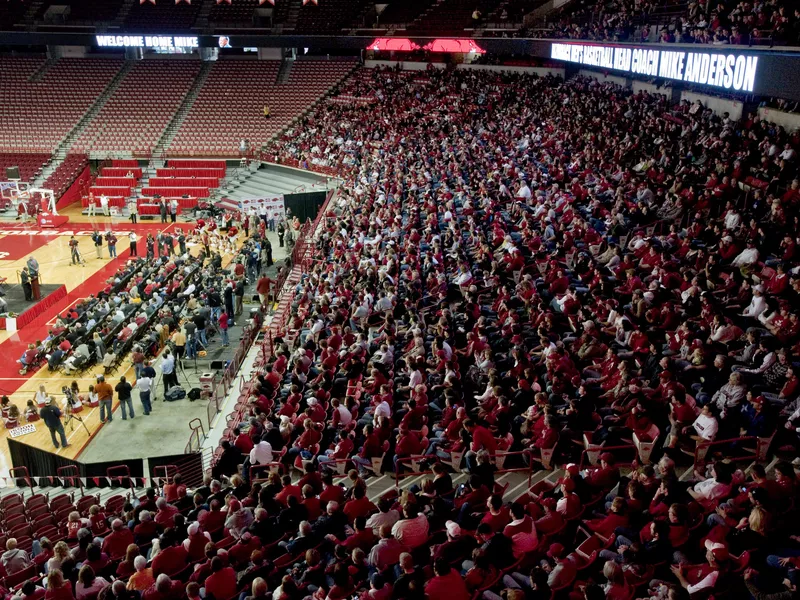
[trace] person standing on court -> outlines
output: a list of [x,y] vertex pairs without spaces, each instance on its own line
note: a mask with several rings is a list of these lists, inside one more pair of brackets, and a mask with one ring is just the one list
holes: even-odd
[[21,276],[21,282],[26,302],[32,300],[32,288],[28,271],[28,267],[26,266],[22,268]]
[[61,421],[62,412],[56,405],[54,397],[50,397],[49,402],[41,409],[39,414],[42,420],[50,431],[52,441],[55,447],[59,449],[59,444],[56,438],[56,433],[60,435],[61,446],[65,448],[71,446],[67,441],[63,424]]
[[41,298],[39,283],[39,273],[40,267],[38,261],[32,255],[26,262],[30,279],[33,300],[39,301]]
[[164,352],[162,359],[161,366],[165,394],[173,386],[178,384],[177,377],[175,373],[175,363],[174,358],[168,348]]
[[136,233],[132,231],[129,235],[130,247],[130,254],[133,258],[138,256],[137,249],[137,238]]
[[113,389],[105,380],[104,376],[100,375],[97,378],[97,384],[95,385],[95,389],[100,405],[100,421],[103,423],[111,422],[113,420],[112,409]]
[[187,251],[186,246],[186,237],[182,229],[178,227],[178,235],[177,239],[179,246],[181,255],[185,255]]
[[[225,310],[227,311],[228,315],[232,317],[234,314],[234,304],[233,300],[234,294],[233,284],[229,282],[226,286],[224,290],[224,296]],[[229,325],[233,325],[233,323],[229,323]]]
[[173,334],[172,341],[175,347],[175,356],[177,361],[180,361],[183,356],[185,351],[186,341],[186,335],[183,329],[179,327]]
[[73,265],[81,263],[81,259],[79,250],[78,245],[78,241],[73,234],[69,241],[69,245],[71,253],[71,264]]
[[88,216],[94,217],[96,213],[96,200],[93,193],[90,191],[88,198]]
[[159,200],[159,206],[161,221],[162,224],[167,222],[167,214],[168,208],[166,203],[163,198]]
[[144,415],[150,415],[152,408],[150,397],[152,384],[152,379],[143,374],[137,378],[135,386],[139,391],[139,398],[143,409]]
[[169,207],[170,217],[171,222],[174,223],[176,222],[178,209],[178,203],[177,199],[173,198],[170,203]]
[[125,376],[121,376],[119,383],[115,387],[115,391],[117,392],[120,403],[120,407],[122,412],[122,420],[127,420],[127,412],[130,411],[130,418],[133,419],[135,415],[131,397],[132,386],[126,380]]
[[95,230],[92,235],[92,240],[93,240],[98,260],[103,258],[102,254],[102,250],[103,238],[99,231]]
[[279,240],[279,247],[284,247],[284,237],[286,232],[286,228],[283,221],[280,221],[277,226],[277,232]]
[[228,330],[229,326],[228,321],[228,316],[227,312],[223,312],[220,316],[218,321],[221,334],[222,341],[223,347],[229,347],[229,339]]
[[117,239],[113,232],[109,231],[106,235],[106,239],[110,258],[115,258],[117,255],[116,251],[116,247]]

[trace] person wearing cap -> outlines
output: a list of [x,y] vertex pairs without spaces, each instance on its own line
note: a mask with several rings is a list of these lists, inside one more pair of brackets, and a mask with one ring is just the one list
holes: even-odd
[[761,395],[755,396],[751,391],[748,395],[749,402],[741,409],[739,436],[748,436],[762,438],[769,437],[776,429],[776,424],[774,416],[766,407],[766,399]]
[[572,479],[566,478],[559,484],[562,497],[557,501],[556,510],[566,519],[571,519],[576,517],[582,512],[582,503],[581,499],[575,492],[575,483]]
[[[543,497],[540,501],[543,513],[540,517],[535,520],[534,524],[537,531],[543,535],[550,535],[560,530],[563,526],[565,522],[564,517],[556,510],[557,504],[557,500],[552,497]],[[532,503],[528,505],[530,511]]]
[[444,558],[448,563],[452,564],[457,560],[461,560],[470,555],[477,543],[474,537],[470,535],[463,535],[460,525],[454,521],[450,520],[445,523],[445,529],[447,537],[447,541],[443,543],[432,546],[430,552],[433,559]]
[[592,489],[608,492],[618,483],[620,476],[619,469],[615,464],[615,458],[610,452],[602,452],[599,457],[600,464],[599,467],[587,469],[583,475],[586,482]]
[[691,594],[695,594],[703,590],[714,590],[722,574],[726,571],[730,557],[728,549],[724,544],[710,540],[706,540],[705,544],[707,564],[695,566],[688,566],[681,564],[671,566],[671,571],[678,580],[679,584]]
[[748,306],[743,311],[741,314],[745,317],[750,317],[754,319],[758,319],[760,315],[768,309],[768,305],[764,293],[763,286],[757,285],[752,288],[753,296]]

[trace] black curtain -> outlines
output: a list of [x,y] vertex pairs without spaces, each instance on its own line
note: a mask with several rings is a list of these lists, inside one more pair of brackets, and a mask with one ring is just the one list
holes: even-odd
[[297,217],[301,223],[305,223],[307,219],[314,220],[320,208],[325,201],[327,194],[326,190],[318,192],[310,192],[284,195],[284,199],[285,207],[291,209],[292,215]]
[[[131,477],[140,479],[144,476],[143,459],[132,459],[121,461],[112,461],[93,463],[85,463],[65,458],[48,451],[43,450],[9,438],[8,443],[13,467],[26,466],[29,475],[35,479],[35,483],[46,486],[56,484],[55,478],[58,474],[58,469],[67,466],[75,466],[79,477],[87,478],[86,487],[115,487],[119,486],[129,487],[128,479],[115,479],[110,483],[105,479],[109,468],[121,466],[127,466]],[[115,478],[125,472],[120,470],[112,473]],[[71,485],[71,483],[62,482],[60,484]],[[44,481],[38,480],[44,477]]]

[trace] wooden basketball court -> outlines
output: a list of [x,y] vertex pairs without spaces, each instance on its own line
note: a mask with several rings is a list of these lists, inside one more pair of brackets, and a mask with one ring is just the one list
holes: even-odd
[[[50,373],[46,365],[34,373],[20,376],[18,360],[30,343],[45,339],[57,316],[70,306],[104,288],[105,283],[130,256],[128,232],[137,232],[139,256],[146,254],[145,239],[148,233],[156,234],[174,227],[170,224],[162,224],[157,220],[132,225],[129,221],[100,216],[90,218],[82,215],[79,204],[62,211],[71,221],[59,230],[41,230],[35,224],[26,226],[18,222],[0,222],[0,278],[7,278],[7,285],[19,282],[19,273],[31,254],[39,261],[42,282],[49,284],[60,283],[66,286],[67,295],[45,311],[32,322],[16,332],[0,331],[0,393],[9,397],[23,415],[27,404],[41,385],[60,402],[61,389],[77,380],[81,392],[85,392],[103,370],[102,365],[89,370],[79,378],[66,377],[63,373]],[[16,438],[20,442],[53,452],[66,458],[76,459],[101,426],[98,408],[85,407],[80,415],[86,428],[74,420],[65,428],[70,447],[56,450],[52,445],[49,429],[40,421],[35,421],[36,431]],[[109,258],[107,246],[103,244],[103,259],[97,259],[91,233],[94,229],[114,231],[117,237],[117,259]],[[8,449],[8,431],[0,425],[0,476],[12,465]],[[75,233],[86,266],[72,266],[69,247],[70,231]],[[128,359],[107,380],[113,387],[122,375],[133,381],[133,368]]]

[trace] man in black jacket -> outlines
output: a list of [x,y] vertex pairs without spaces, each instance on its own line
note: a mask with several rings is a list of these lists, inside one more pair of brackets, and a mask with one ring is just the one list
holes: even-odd
[[43,407],[40,411],[40,417],[50,431],[52,441],[55,447],[59,449],[59,444],[56,438],[56,433],[60,434],[61,444],[64,448],[71,446],[67,441],[63,424],[61,421],[62,411],[55,405],[55,399],[51,397],[48,404]]

